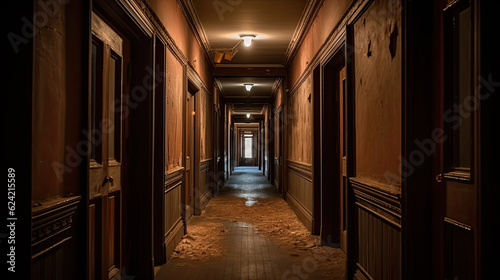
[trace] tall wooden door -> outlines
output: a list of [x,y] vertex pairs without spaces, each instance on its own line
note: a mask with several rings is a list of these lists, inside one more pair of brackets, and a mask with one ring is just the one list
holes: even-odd
[[284,130],[283,121],[283,111],[281,108],[280,111],[276,113],[274,118],[274,122],[275,144],[274,142],[275,150],[274,148],[275,155],[274,164],[275,168],[274,179],[274,185],[283,196],[285,194],[285,190],[283,190],[283,128]]
[[343,251],[347,253],[347,209],[348,205],[347,200],[348,188],[347,165],[347,129],[346,106],[347,99],[346,96],[347,92],[346,87],[346,69],[344,66],[339,72],[339,100],[338,104],[339,108],[339,153],[338,153],[341,170],[339,178],[339,183],[340,193],[339,197],[340,209],[340,229],[341,233],[340,238],[340,245]]
[[[317,102],[321,101],[321,112],[318,104],[316,113],[317,144],[321,140],[320,149],[315,149],[316,158],[315,163],[321,171],[321,195],[317,195],[316,199],[321,202],[321,224],[320,233],[322,242],[331,246],[339,246],[347,252],[347,183],[348,179],[347,168],[347,140],[346,93],[346,73],[344,53],[340,48],[323,68],[323,92],[320,98],[319,89],[320,74],[318,72],[315,77],[318,81],[316,85],[316,98]],[[321,133],[319,133],[319,123],[321,119]]]
[[437,104],[441,104],[435,115],[435,119],[440,125],[440,130],[433,135],[433,141],[422,142],[422,148],[424,152],[431,150],[434,142],[440,149],[439,160],[435,167],[436,181],[436,189],[438,193],[439,202],[436,206],[435,212],[439,232],[437,249],[441,260],[439,275],[440,279],[478,279],[478,236],[479,232],[478,215],[478,142],[478,108],[474,106],[474,102],[479,100],[476,84],[479,79],[475,79],[474,39],[474,10],[469,0],[459,0],[443,9],[444,37],[444,88]]
[[101,18],[92,11],[92,34],[89,109],[90,153],[90,159],[88,168],[89,184],[88,233],[89,279],[110,279],[120,272],[121,263],[122,191],[122,114],[123,110],[122,105],[123,92],[128,86],[128,81],[124,80],[123,69],[127,60],[124,56],[124,48],[128,47],[128,42]]
[[186,215],[185,219],[187,220],[193,215],[194,211],[194,197],[195,175],[195,167],[194,169],[195,161],[195,122],[196,114],[195,95],[194,95],[188,91],[187,93],[186,106],[186,167],[185,198],[186,209],[185,211]]

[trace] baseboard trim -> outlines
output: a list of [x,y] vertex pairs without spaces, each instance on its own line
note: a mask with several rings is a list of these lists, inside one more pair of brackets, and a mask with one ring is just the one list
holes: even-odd
[[174,251],[177,245],[179,244],[182,239],[184,235],[184,225],[182,221],[182,218],[179,218],[166,235],[164,244],[165,252],[166,259],[168,260],[171,255]]
[[286,193],[286,200],[294,212],[295,212],[299,219],[310,232],[314,231],[313,230],[313,220],[312,213],[290,193]]

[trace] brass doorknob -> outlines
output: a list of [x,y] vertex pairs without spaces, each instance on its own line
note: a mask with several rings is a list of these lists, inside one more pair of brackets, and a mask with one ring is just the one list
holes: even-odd
[[436,178],[436,182],[441,183],[443,178],[443,174],[440,174],[436,175],[435,180]]
[[114,183],[114,178],[111,176],[106,176],[104,179],[102,186],[103,186],[107,183],[110,183],[113,187]]

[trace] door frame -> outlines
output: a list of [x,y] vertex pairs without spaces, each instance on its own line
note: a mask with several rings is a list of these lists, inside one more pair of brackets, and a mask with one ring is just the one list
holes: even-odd
[[[150,259],[152,244],[143,248],[137,248],[127,245],[127,239],[151,240],[144,237],[151,236],[153,227],[151,214],[145,219],[137,218],[152,212],[152,192],[153,184],[151,176],[153,163],[152,154],[152,132],[150,128],[152,124],[152,111],[151,106],[154,87],[144,88],[143,77],[154,75],[145,70],[147,66],[151,66],[153,55],[153,26],[144,14],[137,8],[135,3],[123,0],[112,1],[96,0],[90,2],[88,16],[91,23],[91,12],[96,12],[111,26],[130,42],[130,47],[128,55],[128,66],[123,62],[123,70],[124,80],[128,78],[130,83],[128,91],[123,93],[122,101],[126,104],[122,106],[124,117],[122,121],[121,198],[122,203],[121,214],[121,240],[120,273],[130,273],[147,277],[152,276],[154,272],[151,265],[139,260]],[[85,243],[87,248],[90,248],[89,232],[90,228],[89,201],[89,186],[85,185],[85,198],[84,229],[87,234]],[[91,51],[92,33],[89,28],[88,41],[88,59],[89,83],[90,81]],[[144,91],[144,96],[131,95],[131,89],[135,86],[141,86]],[[86,250],[86,279],[91,279],[89,268],[90,251]],[[142,201],[139,207],[131,207],[138,200]],[[90,148],[87,156],[87,166],[90,162]],[[106,272],[100,274],[105,278],[109,277]],[[135,71],[131,71],[129,65],[134,65]],[[90,134],[86,138],[90,147]],[[144,160],[139,164],[137,158]],[[140,155],[147,154],[146,159]],[[87,119],[87,130],[90,125]],[[90,172],[87,167],[87,178]],[[90,87],[88,101],[90,102]],[[136,106],[131,106],[132,101]],[[153,76],[151,83],[155,80]]]
[[[350,173],[347,164],[351,162],[352,154],[349,150],[352,145],[349,138],[350,124],[349,112],[350,100],[347,82],[342,105],[339,101],[340,97],[339,86],[340,78],[336,76],[331,88],[324,83],[332,80],[325,77],[329,75],[339,75],[341,70],[345,68],[347,78],[347,65],[345,41],[342,37],[331,49],[324,60],[319,63],[313,70],[314,88],[313,104],[314,108],[313,117],[314,121],[313,146],[313,171],[315,207],[314,206],[317,222],[313,228],[321,237],[323,244],[336,247],[343,243],[347,247],[347,234],[342,235],[342,216],[345,217],[345,228],[347,233],[348,209],[349,203],[347,197],[349,187],[347,180],[344,180],[345,188],[343,193],[339,182],[342,176],[342,166],[343,162],[339,156],[341,145],[346,152],[345,171],[345,177],[349,179]],[[340,113],[344,110],[344,124],[339,123]],[[335,126],[334,131],[326,126],[329,122]],[[340,129],[343,129],[343,139],[339,139],[340,135]],[[333,147],[325,143],[338,143]],[[336,170],[334,176],[331,175],[332,169]],[[334,190],[329,190],[330,186],[334,186]],[[332,200],[336,206],[332,209]],[[335,110],[330,109],[334,106]]]
[[[91,14],[91,44],[97,43],[98,50],[96,61],[96,100],[92,99],[92,85],[89,89],[88,104],[88,131],[95,136],[89,138],[89,147],[101,148],[96,150],[95,159],[101,162],[94,161],[89,151],[89,162],[87,166],[87,180],[89,184],[87,192],[88,229],[87,233],[88,247],[88,277],[92,279],[94,277],[105,279],[112,277],[116,274],[121,272],[122,263],[123,215],[122,207],[124,187],[123,181],[124,175],[122,168],[129,163],[124,154],[124,137],[122,132],[125,127],[123,104],[123,100],[129,96],[130,86],[124,70],[130,62],[130,43],[126,35],[121,34],[113,24],[107,21],[99,11],[92,9]],[[118,86],[120,93],[120,109],[114,113],[113,122],[113,132],[103,131],[104,120],[108,119],[110,115],[110,102],[109,77],[110,69],[108,63],[113,60],[113,56],[120,56],[119,64],[114,66],[119,68],[119,82],[114,81],[113,91]],[[118,155],[113,151],[114,157],[110,158],[110,134],[119,138],[119,148]],[[92,127],[92,109],[94,105],[99,112],[95,121],[100,123],[100,127]],[[115,201],[113,212],[111,212],[110,204],[111,193],[119,193],[112,196],[119,199]],[[113,45],[115,37],[119,36],[121,40],[120,45]],[[101,135],[100,142],[94,138],[98,131]],[[119,185],[119,190],[110,190],[114,184]],[[116,233],[110,240],[109,235],[111,230]],[[109,257],[113,253],[113,264],[109,262]],[[108,270],[111,265],[119,265],[112,270]],[[93,75],[89,75],[89,82],[91,86]],[[110,213],[114,213],[113,217],[110,220]],[[111,244],[114,252],[109,251]],[[90,68],[92,69],[93,62],[91,59]],[[119,118],[119,124],[114,123]],[[97,190],[93,185],[97,183]],[[117,171],[120,176],[115,176]]]
[[[449,273],[467,273],[466,279],[480,279],[480,209],[480,193],[479,188],[480,136],[479,123],[480,107],[475,108],[468,118],[461,114],[459,118],[462,124],[468,120],[471,126],[469,138],[470,142],[469,146],[471,154],[469,171],[465,172],[455,169],[452,157],[457,146],[453,142],[456,138],[455,118],[447,114],[452,105],[461,105],[463,100],[451,100],[456,93],[452,81],[463,79],[454,72],[453,64],[455,55],[449,47],[456,46],[454,37],[455,26],[459,26],[452,17],[465,9],[470,9],[471,20],[469,37],[470,41],[471,62],[469,66],[470,81],[468,97],[472,96],[478,103],[478,93],[479,80],[473,77],[478,77],[479,70],[478,59],[478,36],[477,15],[478,1],[458,0],[439,9],[442,22],[441,47],[442,71],[439,75],[443,81],[442,87],[435,96],[434,100],[435,104],[433,118],[436,128],[440,128],[444,134],[441,141],[437,141],[436,148],[439,152],[435,154],[433,170],[434,177],[433,192],[436,199],[433,209],[433,217],[435,225],[434,234],[434,254],[440,267],[434,272],[436,277],[443,278],[455,278],[455,275],[445,275]],[[452,253],[446,254],[446,247],[465,250],[460,256],[460,264],[455,263]],[[472,213],[470,217],[466,215],[460,215],[459,209],[468,206],[467,213]],[[469,259],[470,270],[468,270],[463,262],[466,255]],[[469,192],[466,198],[461,198],[460,193]],[[461,246],[454,246],[453,242],[457,242],[458,239]],[[449,196],[449,192],[455,194]]]
[[[185,139],[183,144],[184,158],[184,183],[187,180],[188,172],[192,173],[192,178],[190,181],[190,186],[186,186],[186,183],[183,184],[184,188],[183,199],[184,208],[182,212],[185,224],[196,212],[196,208],[197,204],[196,199],[196,192],[199,179],[199,166],[200,162],[199,155],[200,139],[196,136],[200,134],[199,127],[199,122],[200,116],[197,116],[198,112],[197,108],[198,108],[200,89],[193,81],[190,77],[187,77],[187,71],[185,71],[186,75],[186,86],[184,92],[184,139]],[[192,138],[192,144],[194,145],[192,148],[193,155],[190,159],[190,164],[191,166],[188,171],[187,164],[188,164],[187,159],[188,152],[187,141],[189,141],[188,136],[188,129],[193,132]],[[194,114],[191,123],[192,127],[188,128],[188,100],[187,102],[188,94],[191,94],[192,98]],[[186,200],[188,191],[190,191],[191,201],[189,205]],[[188,207],[192,207],[189,212],[188,211]]]
[[154,148],[153,199],[153,214],[154,220],[153,224],[154,244],[154,259],[155,265],[160,265],[166,263],[166,249],[164,245],[164,237],[167,232],[164,232],[165,216],[165,201],[164,199],[166,174],[165,159],[166,124],[165,122],[167,113],[166,100],[166,70],[166,58],[167,44],[160,36],[156,35],[154,45],[155,51],[154,55],[155,67],[159,65],[160,69],[156,72],[164,75],[159,78],[155,77],[154,81],[158,81],[154,94],[154,110],[153,117]]

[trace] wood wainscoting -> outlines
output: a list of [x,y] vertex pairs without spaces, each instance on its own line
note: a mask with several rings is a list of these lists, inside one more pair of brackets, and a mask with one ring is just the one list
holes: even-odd
[[180,168],[166,174],[164,196],[164,236],[165,260],[171,255],[177,245],[181,240],[184,234],[184,223],[182,217],[182,186],[183,182],[184,168]]
[[201,160],[200,165],[199,180],[199,184],[197,188],[196,200],[198,204],[195,208],[195,214],[200,215],[202,210],[203,210],[208,202],[212,196],[212,192],[214,188],[214,182],[215,182],[213,174],[212,175],[213,169],[213,159]]
[[77,262],[74,256],[77,251],[76,237],[77,233],[75,225],[77,224],[78,209],[81,199],[80,195],[75,197],[59,198],[54,199],[32,208],[32,228],[31,233],[32,255],[32,271],[31,275],[32,279],[46,280],[61,280],[66,279],[76,268]]
[[312,165],[288,160],[287,171],[288,184],[286,196],[286,200],[294,211],[300,220],[310,232],[313,230],[314,219],[313,214],[313,195],[312,172]]
[[350,178],[350,184],[354,195],[352,209],[354,210],[351,216],[349,234],[350,238],[354,238],[354,247],[350,255],[351,259],[356,268],[354,274],[354,279],[401,279],[401,197],[398,188],[359,178]]

